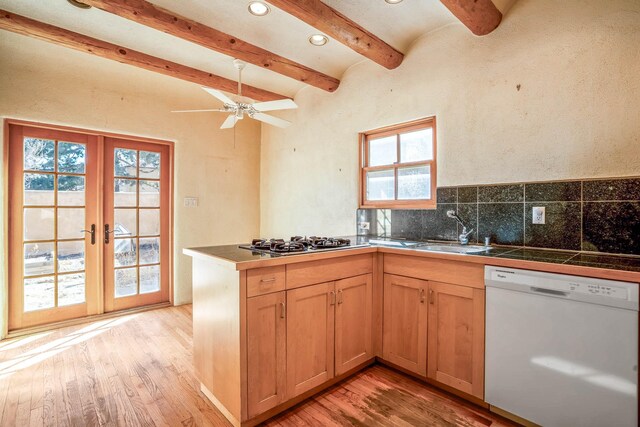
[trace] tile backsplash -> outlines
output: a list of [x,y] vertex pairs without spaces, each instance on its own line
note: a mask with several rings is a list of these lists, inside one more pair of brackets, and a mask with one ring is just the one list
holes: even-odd
[[[483,243],[488,236],[493,244],[620,254],[640,255],[640,178],[608,179],[523,183],[513,184],[451,187],[437,188],[437,209],[429,210],[360,209],[357,213],[357,229],[359,235],[369,235],[416,240],[456,240],[463,228],[445,214],[449,210],[455,210],[473,232],[470,236],[470,243]],[[546,224],[533,224],[533,207],[545,207]],[[364,230],[358,226],[362,222],[370,222],[370,230]]]

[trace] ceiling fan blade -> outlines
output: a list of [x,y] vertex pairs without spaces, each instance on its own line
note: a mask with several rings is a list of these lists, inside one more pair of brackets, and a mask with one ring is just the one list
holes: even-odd
[[290,126],[291,122],[269,115],[262,113],[256,113],[251,117],[253,118],[271,125],[284,128]]
[[221,101],[225,104],[236,105],[236,102],[234,101],[219,90],[203,87],[201,88]]
[[256,103],[252,106],[257,110],[261,112],[278,110],[293,109],[298,108],[297,104],[293,100],[289,99],[281,99],[283,100],[278,100]]
[[230,114],[227,118],[222,124],[220,128],[220,129],[224,129],[233,128],[238,120],[238,119],[235,114]]
[[174,110],[170,112],[175,113],[183,113],[202,112],[224,112],[228,110],[222,109],[196,109],[194,110]]

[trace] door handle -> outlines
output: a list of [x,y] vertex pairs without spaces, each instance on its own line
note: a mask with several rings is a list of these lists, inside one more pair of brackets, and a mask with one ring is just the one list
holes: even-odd
[[425,293],[424,289],[420,289],[420,302],[423,303],[424,303],[425,299]]
[[286,307],[284,302],[281,302],[280,304],[281,308],[281,312],[280,317],[284,319],[286,315]]
[[338,296],[337,301],[338,304],[342,304],[343,302],[343,292],[341,288],[338,292]]
[[435,302],[434,293],[433,289],[430,289],[429,292],[429,302],[432,306]]
[[110,228],[109,224],[105,224],[104,229],[104,242],[105,244],[109,244],[110,240],[110,233],[114,233],[116,231],[114,230],[110,230]]
[[336,303],[336,294],[333,290],[329,292],[330,298],[330,305],[335,305]]
[[90,242],[91,240],[91,245],[95,245],[95,228],[96,228],[95,224],[92,224],[90,228],[90,230],[80,230],[81,232],[85,232],[90,234],[91,237]]

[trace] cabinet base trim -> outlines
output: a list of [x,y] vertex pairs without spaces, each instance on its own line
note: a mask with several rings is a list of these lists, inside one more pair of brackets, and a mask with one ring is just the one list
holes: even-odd
[[240,427],[242,425],[238,419],[232,415],[230,411],[223,405],[203,383],[200,383],[200,387],[201,391],[207,398],[225,417],[234,427]]
[[541,427],[540,425],[536,424],[518,416],[500,408],[489,404],[489,409],[491,413],[497,414],[505,418],[515,422],[523,426],[528,427]]

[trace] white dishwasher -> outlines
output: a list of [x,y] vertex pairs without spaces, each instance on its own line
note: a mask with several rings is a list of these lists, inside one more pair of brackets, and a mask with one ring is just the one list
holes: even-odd
[[638,426],[638,284],[506,268],[487,266],[485,270],[486,298],[486,342],[485,399],[490,404],[538,424],[550,427],[622,426]]

